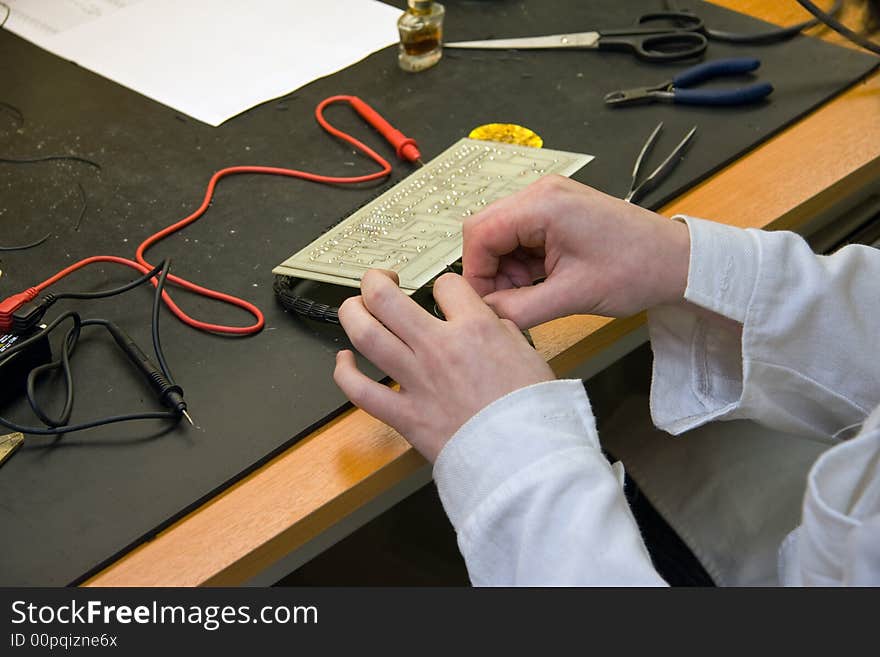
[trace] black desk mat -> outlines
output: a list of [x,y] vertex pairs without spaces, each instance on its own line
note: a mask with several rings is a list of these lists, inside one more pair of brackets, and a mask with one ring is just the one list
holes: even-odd
[[[321,131],[312,118],[313,107],[326,95],[359,94],[420,144],[425,157],[439,152],[479,124],[500,121],[527,125],[544,137],[546,147],[592,153],[598,158],[574,178],[616,195],[625,193],[634,156],[658,120],[667,125],[657,152],[668,151],[694,123],[700,130],[685,159],[665,185],[644,201],[655,208],[871,72],[877,59],[804,37],[781,45],[742,47],[711,43],[706,57],[757,56],[764,60],[759,77],[777,86],[769,102],[752,108],[710,109],[656,105],[611,111],[600,100],[608,90],[662,81],[683,66],[646,65],[625,54],[584,52],[448,52],[439,66],[416,76],[399,71],[393,46],[343,71],[245,113],[218,128],[208,127],[50,54],[2,30],[0,34],[0,100],[21,109],[25,122],[0,112],[0,153],[7,158],[70,152],[101,163],[100,173],[74,162],[0,166],[0,244],[24,243],[53,230],[50,241],[31,251],[0,254],[0,297],[20,291],[84,256],[100,253],[130,256],[141,239],[191,212],[201,201],[208,178],[216,169],[235,164],[275,165],[343,175],[373,170],[373,165]],[[79,582],[347,407],[331,378],[335,352],[347,344],[340,329],[301,321],[283,312],[273,299],[271,268],[378,192],[384,185],[329,186],[270,176],[237,176],[222,182],[207,216],[149,252],[153,262],[171,255],[178,275],[254,301],[266,314],[266,330],[251,339],[230,339],[195,332],[163,312],[162,335],[171,367],[183,387],[199,428],[143,423],[101,428],[59,439],[33,438],[0,471],[0,585],[60,585]],[[451,40],[561,32],[628,24],[637,13],[661,8],[654,0],[529,1],[447,1],[447,37]],[[106,337],[94,330],[86,334],[73,363],[77,383],[75,420],[155,408],[153,398]],[[143,288],[118,299],[76,305],[86,315],[116,319],[146,348],[149,344],[149,292]],[[131,279],[130,271],[108,265],[91,267],[62,282],[54,290],[101,289]],[[178,291],[177,301],[194,316],[224,323],[250,323],[244,313]],[[713,28],[757,30],[767,26],[717,7],[690,3]],[[330,120],[392,157],[390,148],[343,106],[328,110]],[[77,181],[87,190],[88,209],[79,232],[72,229],[80,206]],[[22,402],[2,411],[21,421],[30,417]],[[407,174],[408,166],[396,161],[391,183]]]

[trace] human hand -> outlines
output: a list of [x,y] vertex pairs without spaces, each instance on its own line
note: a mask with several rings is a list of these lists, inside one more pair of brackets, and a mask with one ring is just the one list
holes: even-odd
[[358,369],[352,351],[344,350],[338,353],[333,379],[354,404],[397,430],[424,456],[433,463],[446,443],[464,423],[490,403],[517,389],[554,378],[553,373],[540,355],[534,351],[513,323],[499,318],[459,275],[446,274],[437,279],[433,287],[434,297],[447,321],[432,316],[400,290],[390,273],[373,270],[363,276],[360,296],[348,298],[339,309],[340,322],[356,348],[366,357],[400,384],[399,392],[370,379]]
[[[549,175],[521,191],[496,202],[464,224],[463,271],[465,278],[498,314],[526,328],[560,316],[583,313],[625,317],[657,305],[682,300],[687,282],[691,238],[686,226],[563,177]],[[546,277],[545,281],[534,286],[534,280]]]

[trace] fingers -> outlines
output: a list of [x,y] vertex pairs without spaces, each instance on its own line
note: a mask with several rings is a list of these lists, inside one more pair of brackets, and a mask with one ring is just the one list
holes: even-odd
[[533,257],[518,251],[511,255],[502,257],[500,261],[498,274],[499,278],[496,282],[496,289],[505,289],[513,287],[522,287],[533,284],[535,280],[545,276],[544,257]]
[[382,370],[399,381],[407,376],[414,366],[414,356],[410,348],[371,314],[365,306],[362,297],[352,297],[344,302],[339,310],[340,322],[356,349]]
[[465,223],[463,231],[463,274],[479,295],[485,295],[494,289],[493,281],[498,271],[501,258],[521,247],[542,247],[545,240],[545,230],[544,211],[529,200],[536,194],[529,188],[496,202]]
[[492,312],[470,284],[459,275],[448,273],[438,278],[435,282],[433,288],[433,294],[434,298],[447,320],[452,320],[469,315],[492,314]]
[[489,294],[483,299],[495,312],[500,317],[509,319],[522,329],[530,328],[542,323],[571,313],[568,303],[568,299],[561,293],[556,293],[558,286],[548,280],[547,282],[531,286],[499,291]]
[[565,214],[566,199],[574,195],[583,202],[583,197],[595,194],[594,190],[561,176],[551,175],[542,178],[521,191],[493,203],[484,210],[466,221],[463,228],[463,265],[466,278],[477,280],[491,278],[497,268],[499,257],[515,252],[518,247],[539,249],[544,246],[547,233],[551,225],[561,214]]
[[501,322],[505,329],[506,329],[516,338],[521,340],[525,340],[525,337],[519,327],[512,321],[508,319],[500,319]]
[[361,285],[363,304],[369,313],[408,346],[430,331],[436,320],[409,297],[398,286],[395,273],[378,270],[369,270],[362,278]]
[[350,350],[344,350],[337,353],[336,364],[333,376],[336,383],[348,398],[357,406],[371,415],[392,426],[398,428],[401,422],[402,416],[399,393],[373,380],[365,375],[358,369],[354,355]]
[[383,275],[393,281],[395,285],[399,286],[399,277],[397,273],[391,270],[379,269],[368,270],[382,275]]

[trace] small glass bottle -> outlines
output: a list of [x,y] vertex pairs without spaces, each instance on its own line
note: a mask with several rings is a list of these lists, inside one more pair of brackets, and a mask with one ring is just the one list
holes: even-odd
[[435,65],[442,57],[442,32],[445,9],[442,4],[428,0],[408,0],[408,8],[397,22],[400,38],[398,61],[401,68],[409,72],[418,72]]

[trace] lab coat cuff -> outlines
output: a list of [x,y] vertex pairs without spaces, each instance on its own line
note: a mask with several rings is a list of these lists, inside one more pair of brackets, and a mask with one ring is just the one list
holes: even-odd
[[677,219],[684,221],[689,228],[691,244],[687,285],[685,295],[687,301],[741,323],[745,321],[747,311],[755,289],[759,264],[757,240],[749,231],[719,223],[678,214]]
[[537,384],[515,391],[489,405],[464,424],[440,452],[433,469],[434,477],[444,508],[457,531],[485,499],[519,472],[551,454],[577,447],[587,446],[599,449],[594,417],[581,380],[557,380]]
[[648,325],[651,344],[654,355],[650,401],[652,420],[657,427],[672,434],[677,435],[713,420],[730,418],[740,406],[743,392],[742,334],[700,315],[685,303],[673,306],[659,306],[648,311]]

